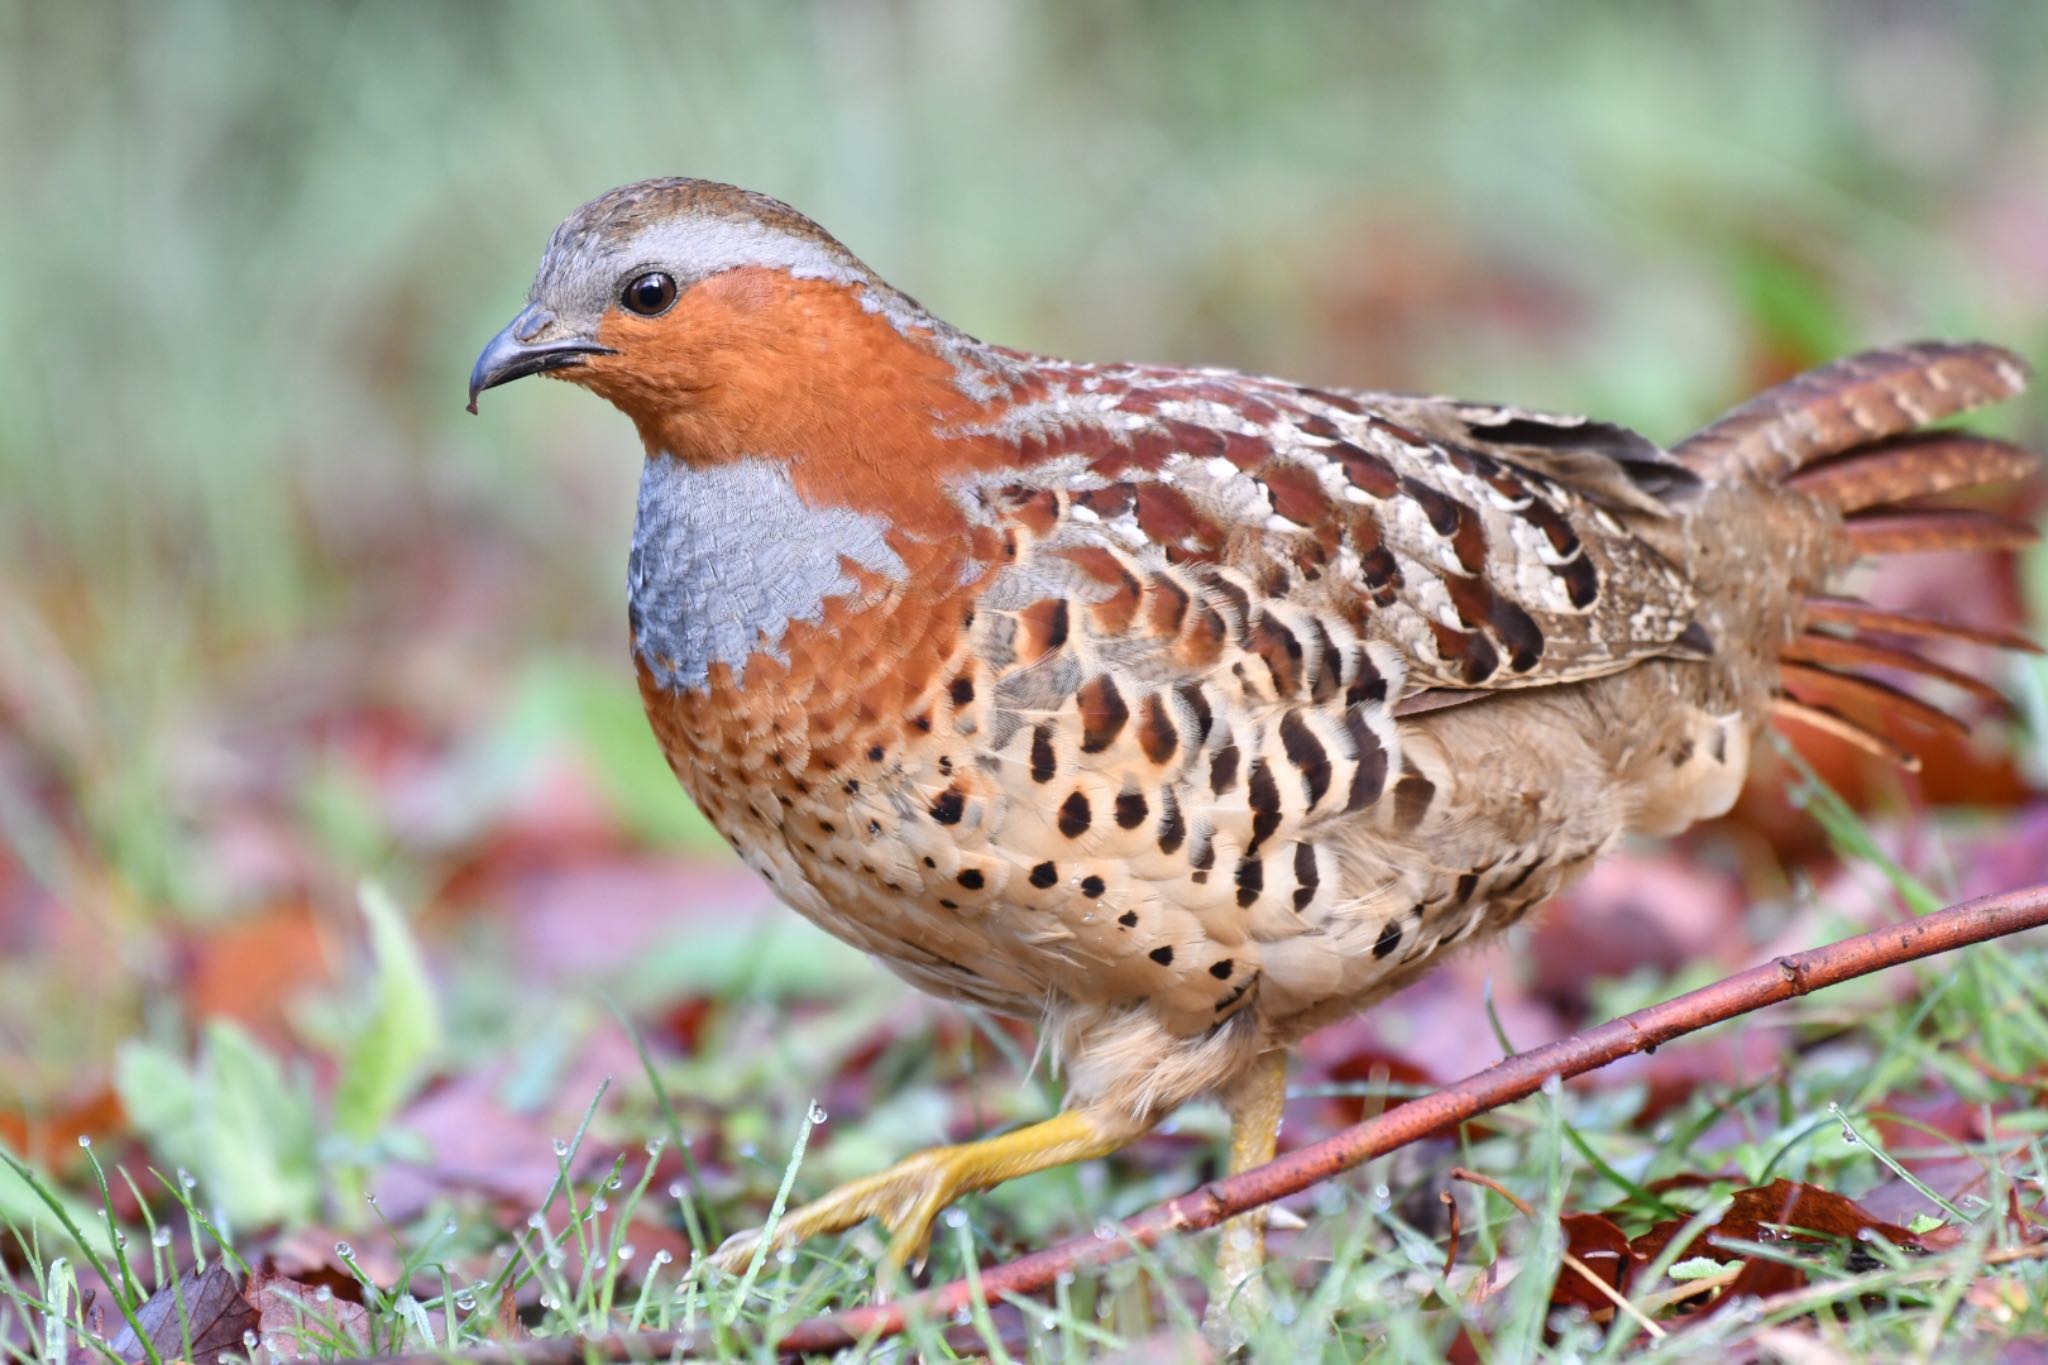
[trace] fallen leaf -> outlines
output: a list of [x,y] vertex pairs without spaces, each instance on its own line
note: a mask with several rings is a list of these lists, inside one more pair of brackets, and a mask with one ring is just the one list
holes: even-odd
[[[354,1296],[346,1297],[336,1289],[261,1270],[253,1277],[247,1297],[258,1316],[258,1333],[274,1360],[308,1356],[330,1357],[369,1354],[373,1347],[368,1310]],[[322,1287],[328,1288],[328,1297],[321,1297]],[[345,1277],[353,1288],[353,1277]]]
[[[244,1333],[255,1329],[259,1314],[244,1296],[241,1276],[217,1260],[203,1272],[186,1271],[179,1279],[161,1287],[135,1312],[135,1320],[160,1358],[211,1361],[225,1353],[245,1354]],[[109,1346],[114,1353],[134,1365],[144,1361],[149,1354],[133,1326],[125,1326]]]

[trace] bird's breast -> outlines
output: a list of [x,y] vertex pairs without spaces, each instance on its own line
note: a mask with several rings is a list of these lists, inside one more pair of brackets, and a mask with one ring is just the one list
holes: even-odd
[[787,667],[789,635],[798,625],[818,626],[834,599],[852,599],[880,584],[903,583],[909,570],[887,538],[888,522],[878,515],[846,507],[815,507],[799,493],[784,462],[760,457],[698,467],[657,452],[645,462],[628,571],[629,614],[637,658],[665,690],[688,691],[707,688],[714,667],[724,664],[736,685],[744,685],[750,668],[763,658]]

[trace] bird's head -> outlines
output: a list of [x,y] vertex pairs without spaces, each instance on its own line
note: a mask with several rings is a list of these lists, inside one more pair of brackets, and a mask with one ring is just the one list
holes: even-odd
[[822,402],[860,383],[860,373],[903,373],[905,368],[866,365],[877,346],[913,344],[931,362],[930,338],[947,329],[877,278],[860,260],[809,219],[774,198],[714,182],[672,177],[616,188],[579,209],[558,227],[549,241],[523,310],[484,347],[469,378],[470,411],[482,391],[528,375],[545,373],[595,391],[634,418],[648,444],[693,458],[717,459],[723,447],[745,446],[751,454],[776,445],[794,395]]

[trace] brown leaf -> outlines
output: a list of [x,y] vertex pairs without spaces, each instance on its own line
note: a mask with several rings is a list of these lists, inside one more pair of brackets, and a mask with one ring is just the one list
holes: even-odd
[[[1740,1263],[1742,1268],[1707,1311],[1751,1295],[1762,1297],[1798,1288],[1806,1282],[1805,1274],[1795,1266],[1726,1249],[1722,1244],[1729,1241],[1782,1244],[1792,1250],[1813,1248],[1815,1236],[1858,1242],[1875,1234],[1902,1248],[1924,1250],[1919,1240],[1906,1228],[1880,1220],[1850,1199],[1817,1186],[1781,1179],[1764,1186],[1737,1190],[1727,1214],[1693,1241],[1686,1254]],[[1658,1223],[1633,1241],[1631,1249],[1641,1266],[1655,1260],[1686,1221],[1675,1219]]]
[[[1560,1219],[1565,1251],[1574,1256],[1611,1289],[1619,1290],[1626,1275],[1642,1262],[1623,1230],[1609,1218],[1598,1214],[1570,1214]],[[1567,1264],[1560,1269],[1551,1302],[1557,1306],[1577,1305],[1595,1312],[1613,1309],[1613,1299],[1589,1282],[1578,1268]]]
[[323,1301],[320,1297],[320,1286],[273,1273],[259,1272],[253,1277],[248,1298],[259,1316],[259,1334],[277,1357],[352,1355],[370,1354],[373,1348],[368,1311],[361,1303],[335,1293]]
[[[187,1271],[175,1282],[162,1286],[136,1311],[135,1318],[158,1355],[166,1359],[213,1360],[223,1353],[245,1354],[244,1333],[255,1329],[259,1315],[244,1296],[241,1276],[217,1260],[203,1272]],[[113,1353],[136,1365],[149,1355],[133,1326],[125,1326],[110,1345]],[[181,1322],[179,1301],[182,1297],[185,1319]],[[190,1350],[186,1350],[186,1332],[189,1327]]]

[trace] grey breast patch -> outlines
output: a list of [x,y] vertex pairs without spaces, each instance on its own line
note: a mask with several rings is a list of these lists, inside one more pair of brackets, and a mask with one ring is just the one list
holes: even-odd
[[672,689],[702,688],[713,664],[724,662],[743,683],[748,658],[758,652],[787,663],[782,643],[792,622],[818,623],[828,599],[853,595],[859,586],[846,570],[846,560],[882,577],[903,580],[908,568],[886,540],[884,519],[846,507],[814,507],[802,498],[781,461],[754,459],[697,469],[667,454],[655,454],[645,463],[628,574],[629,606],[638,655],[662,686]]

